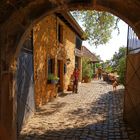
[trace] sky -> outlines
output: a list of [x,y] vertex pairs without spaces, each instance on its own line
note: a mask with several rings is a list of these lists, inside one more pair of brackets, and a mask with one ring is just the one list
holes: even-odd
[[118,24],[118,26],[120,30],[120,32],[119,36],[117,30],[113,31],[112,33],[112,37],[111,39],[107,44],[98,46],[99,47],[92,46],[87,42],[89,41],[83,41],[83,44],[81,45],[83,45],[89,49],[89,50],[97,55],[100,55],[102,61],[103,59],[103,61],[110,60],[112,58],[114,53],[117,52],[118,52],[119,48],[123,46],[127,46],[127,32],[128,26],[125,22],[124,23],[121,19]]

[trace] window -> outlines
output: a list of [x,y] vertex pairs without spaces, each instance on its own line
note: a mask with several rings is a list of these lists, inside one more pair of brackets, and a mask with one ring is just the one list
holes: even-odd
[[135,33],[132,29],[132,28],[129,27],[128,30],[128,39],[127,37],[128,41],[128,47],[127,45],[128,49],[128,50],[130,54],[139,53],[140,51],[140,41]]
[[81,50],[82,42],[82,41],[77,35],[76,40],[76,48],[80,50]]
[[63,27],[60,23],[58,26],[58,41],[63,44]]
[[48,62],[48,75],[54,73],[54,65],[55,59],[50,59],[49,57]]

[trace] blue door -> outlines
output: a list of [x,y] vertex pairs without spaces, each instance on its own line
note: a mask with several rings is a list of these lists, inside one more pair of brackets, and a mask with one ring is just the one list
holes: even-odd
[[27,40],[26,40],[22,48],[20,55],[18,59],[17,68],[17,75],[16,79],[17,87],[17,131],[19,135],[19,131],[20,132],[23,125],[29,118],[29,117],[33,115],[35,109],[34,96],[34,80],[33,60],[33,54],[32,39],[30,38]]

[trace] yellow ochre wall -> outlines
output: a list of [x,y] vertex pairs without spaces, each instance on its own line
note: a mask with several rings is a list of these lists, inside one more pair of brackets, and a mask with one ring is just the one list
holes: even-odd
[[[62,21],[55,15],[50,15],[52,16],[48,16],[35,25],[33,30],[33,34],[34,54],[34,69],[35,95],[35,99],[36,105],[37,107],[47,103],[51,98],[57,94],[57,90],[56,86],[52,86],[49,84],[47,84],[47,73],[48,67],[47,69],[48,61],[48,57],[51,58],[55,59],[55,68],[54,72],[57,76],[57,60],[62,60],[64,64],[66,64],[67,69],[67,71],[65,75],[62,71],[63,77],[63,90],[67,90],[68,84],[69,84],[71,75],[73,72],[75,64],[75,54],[74,56],[75,42],[76,34]],[[63,44],[60,44],[57,39],[57,32],[58,24],[64,25],[63,26]],[[69,58],[71,60],[70,64],[67,65],[65,60]]]

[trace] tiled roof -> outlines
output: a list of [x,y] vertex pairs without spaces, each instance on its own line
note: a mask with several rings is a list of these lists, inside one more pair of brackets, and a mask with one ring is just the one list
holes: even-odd
[[99,62],[100,60],[99,61],[95,54],[90,51],[84,46],[82,46],[83,56],[83,57],[87,57],[88,58],[93,62]]

